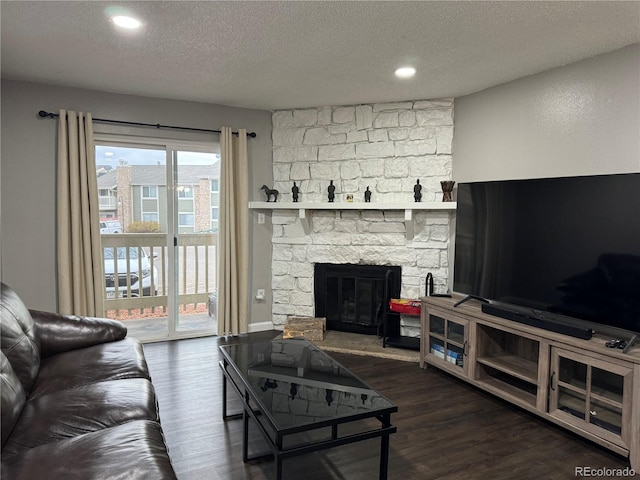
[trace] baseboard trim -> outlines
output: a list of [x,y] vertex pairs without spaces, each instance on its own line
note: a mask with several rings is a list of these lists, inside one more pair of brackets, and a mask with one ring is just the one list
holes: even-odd
[[264,322],[252,323],[248,325],[248,329],[249,333],[259,332],[264,331],[273,330],[274,326],[272,322]]

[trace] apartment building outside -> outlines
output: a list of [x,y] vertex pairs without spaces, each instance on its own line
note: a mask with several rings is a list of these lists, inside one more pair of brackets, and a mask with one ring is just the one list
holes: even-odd
[[[100,218],[117,218],[122,225],[124,232],[128,232],[128,226],[133,222],[159,222],[162,233],[167,231],[167,198],[166,167],[162,165],[119,165],[115,168],[97,167],[100,214]],[[219,187],[220,165],[218,161],[213,165],[204,166],[196,165],[180,166],[176,187],[177,201],[178,233],[192,233],[217,231],[219,215]]]

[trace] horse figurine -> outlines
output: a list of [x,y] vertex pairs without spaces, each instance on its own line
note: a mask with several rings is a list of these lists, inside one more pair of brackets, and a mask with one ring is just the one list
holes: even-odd
[[278,194],[279,196],[279,191],[275,189],[271,189],[265,185],[264,184],[261,188],[265,193],[267,197],[267,202],[270,202],[271,197],[273,197],[273,202],[277,202]]

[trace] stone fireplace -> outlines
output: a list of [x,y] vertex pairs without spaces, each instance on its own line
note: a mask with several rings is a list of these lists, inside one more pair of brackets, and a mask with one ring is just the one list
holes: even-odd
[[[407,235],[406,210],[385,208],[389,205],[414,203],[413,188],[418,178],[422,187],[422,202],[442,202],[441,180],[451,180],[453,124],[453,99],[277,111],[273,113],[273,161],[274,187],[281,192],[280,202],[292,202],[291,188],[294,180],[299,188],[300,203],[327,204],[327,186],[332,180],[335,187],[334,210],[307,209],[308,228],[304,229],[297,210],[272,210],[272,314],[275,328],[282,328],[288,315],[316,316],[314,273],[316,264],[331,264],[401,266],[400,297],[417,298],[425,294],[425,279],[428,273],[433,273],[437,292],[446,292],[449,280],[450,212],[435,210],[414,210],[411,218],[412,236]],[[372,193],[370,202],[380,206],[379,210],[340,209],[339,204],[347,203],[347,195],[353,196],[353,203],[362,203],[367,186]],[[417,320],[406,318],[402,334],[415,335],[420,332]]]

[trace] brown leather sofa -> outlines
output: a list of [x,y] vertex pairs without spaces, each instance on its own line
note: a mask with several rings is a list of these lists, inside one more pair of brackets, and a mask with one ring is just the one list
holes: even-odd
[[1,477],[8,480],[61,479],[69,480],[110,479],[176,479],[160,424],[156,398],[141,343],[127,336],[127,329],[122,323],[109,319],[71,316],[28,310],[14,291],[2,283],[0,306],[1,338],[0,369],[2,456]]

